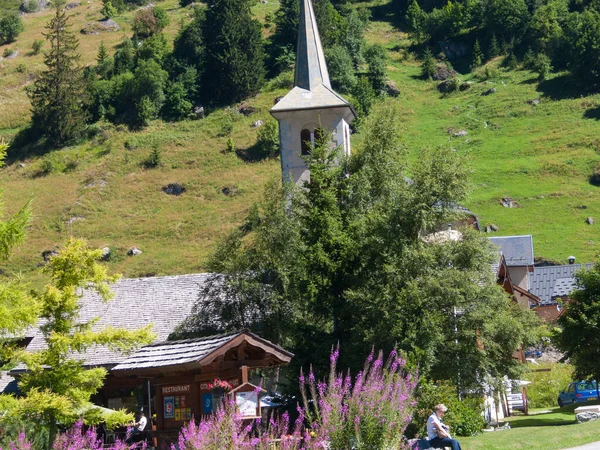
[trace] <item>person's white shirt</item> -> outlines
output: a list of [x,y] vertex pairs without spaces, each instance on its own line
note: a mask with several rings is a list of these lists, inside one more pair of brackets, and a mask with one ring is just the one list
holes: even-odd
[[438,435],[437,430],[443,427],[440,420],[437,416],[435,412],[428,417],[427,423],[427,428],[428,440],[431,440],[439,436]]
[[147,419],[145,416],[141,416],[138,422],[138,430],[140,431],[144,431],[145,427],[147,424]]

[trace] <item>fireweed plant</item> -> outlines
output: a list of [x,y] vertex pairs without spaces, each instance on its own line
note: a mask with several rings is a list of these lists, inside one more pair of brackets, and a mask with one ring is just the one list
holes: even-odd
[[360,449],[379,450],[395,450],[407,447],[404,432],[411,419],[415,404],[413,394],[417,381],[416,376],[405,371],[405,362],[394,350],[385,362],[381,352],[375,359],[373,352],[367,359],[363,369],[353,380],[350,374],[337,373],[337,362],[340,349],[335,349],[330,355],[330,372],[327,381],[317,381],[311,368],[306,378],[301,371],[299,380],[303,406],[297,406],[297,418],[292,424],[286,412],[276,419],[271,417],[267,424],[258,419],[252,421],[244,420],[236,410],[235,401],[231,399],[226,400],[214,415],[206,417],[197,424],[193,421],[182,429],[178,442],[180,450],[261,450],[265,449],[298,450],[315,450],[319,449],[340,450]]

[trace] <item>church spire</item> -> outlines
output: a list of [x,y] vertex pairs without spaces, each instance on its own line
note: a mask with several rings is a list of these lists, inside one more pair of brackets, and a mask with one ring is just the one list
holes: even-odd
[[311,91],[317,86],[321,84],[331,89],[330,81],[313,8],[310,0],[300,0],[300,11],[298,40],[295,70],[295,86]]

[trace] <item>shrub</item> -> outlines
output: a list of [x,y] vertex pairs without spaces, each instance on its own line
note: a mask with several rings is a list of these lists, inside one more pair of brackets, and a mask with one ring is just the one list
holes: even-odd
[[39,9],[39,5],[37,1],[38,0],[30,0],[23,5],[23,9],[25,13],[33,13],[38,11]]
[[543,82],[551,72],[553,68],[551,64],[550,58],[546,55],[542,53],[536,55],[531,68],[534,72],[538,73],[538,81]]
[[428,47],[424,52],[421,69],[421,74],[423,78],[431,80],[436,72],[436,62],[430,49]]
[[482,414],[483,408],[483,399],[475,397],[466,397],[461,400],[458,398],[456,386],[449,381],[434,383],[425,381],[420,384],[416,391],[417,401],[417,407],[412,419],[411,425],[407,431],[407,436],[412,437],[416,435],[422,436],[426,435],[426,425],[427,419],[432,413],[435,405],[442,403],[448,407],[448,411],[445,417],[445,422],[451,426],[451,432],[459,436],[470,436],[479,433],[485,425]]
[[157,147],[159,146],[154,146],[149,156],[144,160],[143,165],[144,167],[149,168],[154,168],[162,165],[162,151]]
[[257,140],[257,148],[262,155],[266,157],[271,157],[276,155],[279,150],[279,143],[278,124],[273,120],[268,120],[263,127],[259,129]]
[[232,138],[230,137],[229,137],[226,144],[226,152],[229,153],[234,153],[235,151],[235,144]]
[[0,45],[7,44],[14,42],[19,34],[23,31],[24,27],[21,17],[16,13],[9,13],[4,16],[0,18]]
[[101,14],[106,18],[111,18],[117,15],[118,13],[117,9],[115,8],[111,2],[112,1],[109,1],[105,2],[101,10]]
[[365,59],[368,65],[368,71],[369,69],[368,77],[375,93],[378,94],[382,93],[384,88],[387,77],[386,73],[387,59],[387,51],[380,45],[374,45],[369,47],[365,53]]
[[573,374],[573,368],[570,364],[552,363],[542,363],[534,368],[544,370],[551,369],[548,371],[532,371],[526,374],[523,378],[532,382],[527,387],[527,395],[530,408],[544,408],[556,406],[558,395],[561,390],[572,380]]
[[135,35],[142,38],[148,37],[154,34],[159,33],[169,24],[169,17],[165,10],[159,7],[148,7],[139,10],[135,15],[132,27]]
[[17,65],[16,70],[19,73],[25,73],[27,70],[27,66],[25,64],[21,63]]
[[346,48],[339,45],[335,45],[325,51],[326,55],[327,64],[332,85],[336,90],[343,93],[350,92],[356,83],[356,78],[354,73],[353,60]]
[[42,40],[34,40],[32,44],[32,53],[35,55],[39,54],[44,43],[44,41]]
[[3,57],[6,58],[12,55],[13,51],[12,49],[7,47],[3,51]]

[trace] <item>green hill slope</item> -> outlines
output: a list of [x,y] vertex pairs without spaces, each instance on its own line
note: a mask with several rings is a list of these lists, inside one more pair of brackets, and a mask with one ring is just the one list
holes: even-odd
[[[97,136],[84,144],[16,162],[0,171],[0,182],[8,212],[15,210],[33,195],[35,217],[28,240],[5,266],[6,271],[34,271],[42,260],[41,252],[61,244],[68,235],[83,236],[96,246],[112,248],[111,269],[132,276],[181,273],[201,271],[217,240],[233,227],[240,225],[249,206],[259,198],[265,181],[280,175],[279,160],[254,160],[244,151],[256,142],[257,129],[251,126],[255,120],[266,120],[274,99],[288,91],[284,83],[273,82],[248,103],[259,111],[247,117],[224,110],[214,112],[202,120],[176,123],[153,122],[148,129],[135,133],[104,123]],[[597,188],[587,181],[599,162],[600,96],[573,95],[563,76],[556,74],[539,86],[530,72],[495,70],[496,75],[483,83],[465,75],[463,81],[474,81],[469,90],[442,97],[434,82],[419,80],[419,65],[410,54],[405,36],[376,15],[368,33],[368,41],[382,43],[390,50],[389,76],[402,90],[399,98],[385,100],[396,104],[411,157],[417,157],[422,147],[450,144],[472,157],[474,191],[467,206],[480,215],[482,224],[495,223],[500,227],[499,235],[533,233],[536,255],[563,261],[571,253],[583,263],[594,259],[600,238],[600,205]],[[30,74],[42,68],[42,55],[29,56],[32,41],[39,39],[50,12],[40,12],[24,17],[26,30],[10,48],[20,50],[17,58],[0,61],[0,136],[9,139],[28,121],[29,105],[23,88],[31,82]],[[92,64],[101,40],[112,50],[130,31],[132,11],[114,19],[124,27],[118,32],[79,36],[83,63]],[[88,22],[100,19],[101,2],[85,3],[72,10],[74,29],[79,30]],[[169,0],[160,3],[172,17],[167,33],[173,39],[180,20],[189,17],[190,11]],[[221,131],[228,116],[233,118],[232,138],[239,152],[225,153],[227,137]],[[161,150],[162,165],[150,170],[143,164],[155,147]],[[181,183],[187,190],[180,196],[166,195],[161,188],[170,183]],[[254,7],[259,18],[277,9],[276,1]],[[512,197],[521,208],[504,208],[499,204],[502,197]],[[126,251],[135,245],[143,254],[128,258]],[[584,223],[588,215],[599,221],[595,226]],[[495,87],[497,93],[482,97],[482,91]],[[452,131],[466,130],[468,135],[454,138]],[[353,138],[354,149],[360,148],[360,134]],[[541,98],[540,104],[532,105],[526,101]]]

